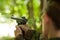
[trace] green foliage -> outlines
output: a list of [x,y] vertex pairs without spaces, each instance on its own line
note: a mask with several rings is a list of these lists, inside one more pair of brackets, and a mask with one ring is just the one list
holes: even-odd
[[13,40],[15,39],[10,37],[6,36],[8,37],[2,37],[1,40]]
[[[12,14],[13,15],[19,17],[25,16],[28,20],[28,25],[30,25],[30,28],[33,29],[35,28],[39,33],[40,30],[40,33],[42,28],[40,24],[41,20],[40,21],[41,17],[40,4],[40,0],[0,0],[0,23],[5,23],[14,21],[12,20],[11,19]],[[2,40],[14,40],[14,38],[6,37],[2,37]],[[31,7],[29,10],[27,5],[29,5],[29,7]],[[29,2],[29,3],[28,4],[28,2]],[[31,12],[31,10],[32,10],[32,11]],[[30,17],[29,18],[29,16],[30,16]]]
[[[31,25],[34,28],[34,24],[36,26],[36,29],[37,29],[38,25],[35,24],[38,24],[41,25],[39,24],[40,23],[40,13],[42,12],[40,11],[40,1],[39,0],[32,0],[32,3],[30,2],[31,4],[29,4],[32,7],[33,6],[33,13],[31,12],[31,14],[34,14],[32,16],[30,15],[31,16],[31,19],[29,18],[29,10],[28,11],[27,4],[28,4],[29,0],[0,0],[0,14],[1,15],[0,18],[3,17],[5,21],[0,20],[1,23],[8,22],[8,20],[11,21],[11,18],[10,17],[13,15],[19,17],[25,16],[28,19],[28,24]],[[38,29],[40,29],[40,27]],[[30,0],[31,1],[31,0]]]

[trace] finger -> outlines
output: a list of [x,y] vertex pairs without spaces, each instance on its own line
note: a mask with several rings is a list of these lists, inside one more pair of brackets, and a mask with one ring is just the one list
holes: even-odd
[[26,25],[19,25],[20,28],[24,31],[28,31],[29,27]]
[[30,28],[26,25],[19,25],[19,27],[22,27],[20,28],[25,29]]
[[27,29],[25,27],[27,26],[23,25],[19,25],[19,27],[23,30]]
[[21,28],[18,27],[20,26],[16,26],[16,28],[15,32],[22,32]]
[[15,36],[19,36],[17,35],[22,34],[22,31],[20,30],[15,30],[14,32]]
[[20,30],[20,28],[17,24],[16,29],[16,30]]
[[16,37],[17,35],[17,33],[15,29],[14,34]]

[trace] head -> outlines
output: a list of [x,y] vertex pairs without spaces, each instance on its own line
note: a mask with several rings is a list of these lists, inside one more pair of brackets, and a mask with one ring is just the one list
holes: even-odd
[[55,31],[59,31],[60,29],[60,1],[58,0],[51,0],[53,1],[49,2],[47,9],[46,7],[46,12],[44,16],[44,29],[46,30],[43,30],[47,33],[45,34],[50,33],[51,33]]

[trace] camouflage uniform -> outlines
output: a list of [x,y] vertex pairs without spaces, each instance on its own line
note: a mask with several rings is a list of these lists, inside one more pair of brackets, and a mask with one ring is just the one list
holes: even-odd
[[14,39],[17,40],[39,40],[40,36],[40,33],[34,30],[28,30],[26,34],[23,36],[24,35],[19,35]]

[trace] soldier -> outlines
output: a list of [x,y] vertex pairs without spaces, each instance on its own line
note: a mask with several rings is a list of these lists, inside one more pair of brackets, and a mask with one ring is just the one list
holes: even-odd
[[46,7],[46,11],[44,17],[44,34],[46,38],[48,35],[48,39],[51,40],[60,40],[60,17],[59,19],[60,15],[60,0],[49,0],[51,1],[48,0],[48,6]]
[[[44,19],[43,19],[44,21],[43,22],[44,23],[44,27],[41,27],[44,28],[43,33],[42,34],[44,34],[44,37],[47,37],[48,38],[48,40],[60,40],[60,0],[50,0],[50,2],[48,2],[49,4],[48,4],[48,7],[46,7],[46,11],[44,16]],[[26,25],[21,25],[20,28],[16,27],[16,30],[15,31],[16,34],[15,33],[17,40],[19,39],[19,40],[31,40],[31,35],[33,35],[33,32],[36,32],[36,31],[32,31]],[[23,30],[25,33],[24,37],[23,37],[23,32],[19,30]],[[29,31],[31,35],[28,36],[29,33]],[[19,39],[19,38],[22,38],[22,39]],[[26,26],[25,28],[23,27]],[[18,32],[17,34],[16,31]],[[26,37],[24,38],[24,37]],[[45,40],[45,39],[43,38]],[[32,33],[32,34],[31,33]]]

